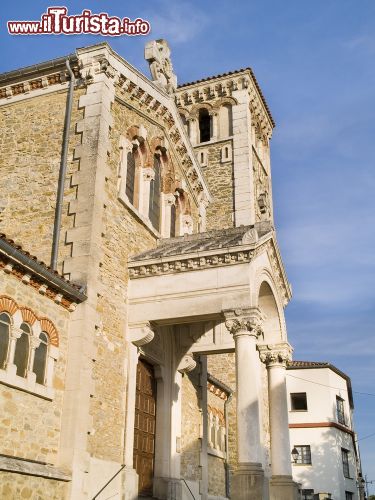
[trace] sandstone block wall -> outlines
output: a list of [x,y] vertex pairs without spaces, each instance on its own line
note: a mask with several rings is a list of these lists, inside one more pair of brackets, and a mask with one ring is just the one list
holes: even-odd
[[0,471],[0,496],[2,500],[64,500],[67,496],[67,484],[69,483],[54,480],[17,474]]
[[203,150],[207,152],[207,166],[202,167],[206,179],[213,199],[207,209],[207,230],[214,229],[220,229],[233,227],[233,208],[234,200],[233,169],[233,161],[221,162],[221,149],[225,146],[231,146],[232,140],[227,140],[207,146],[198,146],[193,149],[198,153]]
[[[0,231],[21,244],[24,248],[48,264],[50,263],[54,214],[61,157],[67,90],[60,90],[53,93],[28,98],[0,106],[0,167],[2,174],[0,180],[1,205],[5,208],[0,217]],[[81,135],[76,133],[75,124],[83,115],[83,111],[78,108],[78,99],[86,90],[77,88],[74,93],[74,97],[70,135],[67,175],[66,179],[62,225],[64,229],[71,228],[74,220],[68,213],[69,202],[75,198],[76,188],[70,186],[71,175],[79,169],[79,162],[73,159],[73,148],[81,142]],[[70,253],[70,246],[60,245],[59,261]],[[61,241],[64,241],[64,230],[61,234]]]
[[54,396],[52,401],[22,391],[18,389],[0,384],[0,453],[12,456],[49,463],[56,465],[59,445],[62,405],[64,390],[66,366],[67,342],[68,344],[67,332],[69,317],[69,312],[46,297],[39,294],[36,290],[0,270],[0,293],[12,297],[21,306],[28,306],[38,317],[48,317],[55,325],[59,334],[59,358],[55,363],[53,380]]

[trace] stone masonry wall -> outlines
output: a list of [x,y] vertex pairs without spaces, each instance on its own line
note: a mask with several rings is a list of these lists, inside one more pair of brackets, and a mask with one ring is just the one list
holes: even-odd
[[233,202],[234,198],[233,187],[233,161],[221,162],[221,148],[226,145],[231,145],[232,141],[228,140],[213,144],[209,146],[198,146],[194,148],[197,153],[202,150],[207,151],[207,166],[202,167],[210,191],[212,195],[212,201],[207,209],[207,230],[214,229],[220,229],[233,227]]
[[0,453],[27,459],[56,464],[59,443],[66,362],[67,345],[68,341],[66,333],[70,313],[46,297],[39,294],[36,290],[0,270],[0,293],[12,297],[21,306],[26,306],[33,310],[37,316],[49,318],[55,325],[59,334],[59,359],[55,362],[53,379],[54,397],[52,401],[21,391],[16,388],[0,385]]
[[36,477],[12,473],[4,472],[0,471],[0,498],[3,500],[63,500],[66,498],[67,490],[67,482],[57,481],[40,477]]
[[[6,207],[0,217],[0,232],[4,232],[9,237],[22,244],[25,249],[46,263],[50,263],[53,226],[58,177],[60,165],[67,91],[62,90],[48,94],[24,99],[14,103],[10,102],[0,107],[0,167],[2,174],[0,180],[0,204]],[[74,91],[74,98],[70,134],[68,163],[64,201],[62,225],[64,229],[72,227],[73,222],[68,213],[69,201],[75,198],[75,187],[70,187],[70,177],[79,167],[79,162],[73,160],[73,149],[81,140],[81,136],[75,132],[76,121],[82,118],[83,112],[78,109],[78,97],[86,92],[83,88]],[[70,253],[70,247],[62,244],[59,252],[60,260]],[[64,241],[64,232],[60,240]]]
[[97,297],[97,312],[100,319],[95,332],[96,361],[93,366],[94,396],[91,401],[90,412],[93,419],[93,431],[89,437],[89,452],[98,458],[122,462],[125,414],[126,376],[124,369],[124,361],[126,354],[125,330],[127,322],[126,305],[128,282],[127,262],[130,255],[139,253],[156,245],[156,237],[137,217],[132,210],[119,201],[117,195],[118,166],[120,161],[120,138],[135,121],[144,125],[150,134],[155,133],[157,129],[153,124],[147,123],[145,119],[117,102],[112,107],[114,123],[111,132],[111,153],[108,160],[109,174],[104,187],[105,193],[105,208],[103,212],[102,255],[100,266],[101,293]]

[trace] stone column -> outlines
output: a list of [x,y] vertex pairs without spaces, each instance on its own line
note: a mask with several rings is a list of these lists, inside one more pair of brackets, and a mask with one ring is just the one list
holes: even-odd
[[197,144],[198,142],[198,122],[196,118],[189,118],[188,121],[188,128],[189,138],[193,146]]
[[211,116],[212,123],[211,140],[217,140],[218,138],[218,113],[215,111],[210,114]]
[[150,188],[151,180],[154,180],[155,176],[155,170],[151,167],[143,167],[141,170],[141,174],[139,194],[139,210],[142,215],[148,218],[149,214]]
[[171,230],[171,211],[172,205],[174,205],[176,201],[176,196],[172,193],[162,193],[162,204],[161,211],[162,209],[161,224],[161,234],[163,238],[169,238]]
[[271,458],[272,478],[270,484],[270,500],[289,500],[297,498],[297,488],[292,478],[291,453],[289,434],[286,380],[286,363],[291,360],[292,350],[291,346],[286,342],[278,344],[258,346],[261,361],[266,363],[268,374],[269,408],[271,444]]
[[260,406],[258,397],[260,372],[259,367],[259,358],[256,348],[256,342],[261,333],[261,315],[258,308],[250,308],[241,310],[225,311],[225,325],[234,338],[236,357],[236,387],[237,411],[238,466],[232,481],[231,496],[237,500],[263,500],[263,492],[264,472],[262,466],[261,430],[260,415]]

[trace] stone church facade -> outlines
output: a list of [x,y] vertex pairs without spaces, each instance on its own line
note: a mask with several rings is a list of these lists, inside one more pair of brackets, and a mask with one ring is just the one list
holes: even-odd
[[147,43],[145,53],[153,79],[148,79],[105,44],[79,49],[72,55],[0,75],[0,163],[2,175],[0,179],[0,494],[2,498],[89,499],[113,498],[135,500],[139,495],[163,499],[258,499],[286,500],[297,498],[292,478],[285,376],[292,349],[288,342],[283,310],[291,297],[274,230],[269,146],[274,122],[251,68],[178,86],[165,40]]

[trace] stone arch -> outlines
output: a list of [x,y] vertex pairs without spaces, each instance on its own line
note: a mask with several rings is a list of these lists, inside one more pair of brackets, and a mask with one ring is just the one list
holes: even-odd
[[235,98],[231,97],[227,96],[229,97],[223,97],[219,99],[215,102],[214,107],[215,110],[219,110],[220,107],[227,104],[233,106],[238,104],[238,102]]
[[12,317],[19,308],[18,304],[10,297],[5,295],[1,296],[0,297],[0,312],[6,312],[10,314]]
[[213,107],[211,104],[207,103],[201,103],[192,107],[190,113],[190,117],[194,118],[198,118],[199,114],[199,112],[201,109],[205,109],[209,112],[212,112],[213,108]]
[[272,277],[267,269],[263,269],[258,275],[258,279],[256,281],[256,302],[263,316],[262,325],[264,336],[264,341],[268,344],[279,343],[286,339],[286,331],[284,313],[275,284],[274,283]]

